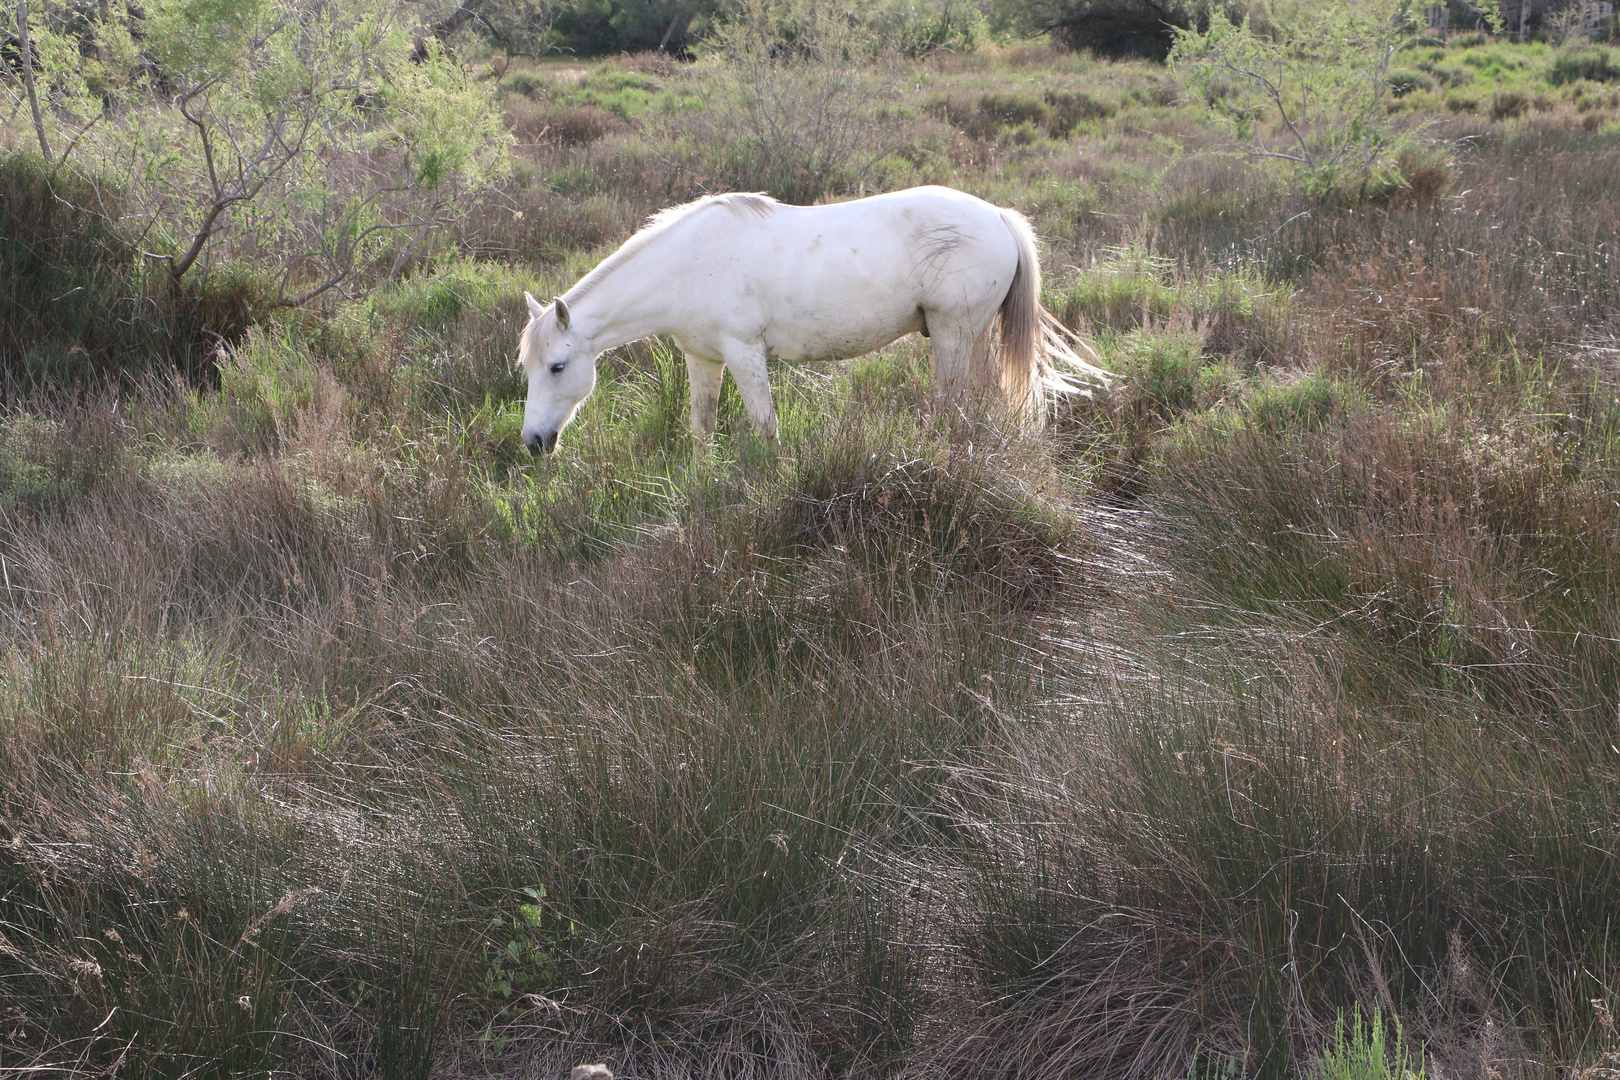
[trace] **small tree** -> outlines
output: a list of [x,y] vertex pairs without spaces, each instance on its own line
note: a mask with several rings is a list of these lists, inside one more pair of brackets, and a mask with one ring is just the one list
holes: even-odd
[[[467,196],[487,186],[505,169],[508,141],[489,87],[481,87],[414,22],[411,6],[397,0],[147,0],[136,15],[115,6],[74,34],[56,28],[51,52],[33,35],[40,80],[21,94],[37,102],[41,151],[52,154],[51,127],[74,135],[57,159],[72,158],[87,176],[119,177],[147,257],[176,283],[223,249],[278,274],[280,303],[297,304],[348,285],[381,257],[395,273],[431,230],[463,212]],[[38,82],[52,87],[50,100],[42,100]]]
[[1170,61],[1181,82],[1211,111],[1227,123],[1235,136],[1256,158],[1288,165],[1308,194],[1321,195],[1351,187],[1363,189],[1388,177],[1395,140],[1384,107],[1391,61],[1399,45],[1418,27],[1416,0],[1299,0],[1293,4],[1275,3],[1264,12],[1264,27],[1250,16],[1234,23],[1222,10],[1211,11],[1206,28],[1179,29]]

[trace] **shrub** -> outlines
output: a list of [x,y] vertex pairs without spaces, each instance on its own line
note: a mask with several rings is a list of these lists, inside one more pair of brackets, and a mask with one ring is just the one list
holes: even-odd
[[173,286],[140,262],[135,244],[114,221],[128,210],[117,187],[64,170],[51,177],[34,154],[20,153],[0,157],[0,362],[7,370],[7,394],[40,382],[92,384],[112,380],[137,380],[150,373],[176,370],[189,379],[208,381],[213,377],[212,355],[220,343],[236,341],[248,326],[274,303],[276,283],[248,264],[226,264],[195,280]]
[[1026,122],[1045,123],[1050,114],[1047,105],[1040,100],[1031,96],[1015,93],[996,92],[982,94],[978,99],[976,111],[1001,126],[1016,126]]
[[[1288,298],[1258,279],[1239,274],[1213,273],[1203,277],[1183,276],[1173,263],[1132,248],[1117,248],[1069,287],[1060,304],[1054,303],[1065,323],[1085,334],[1095,328],[1121,332],[1168,327],[1195,334],[1208,354],[1232,357],[1246,364],[1279,361],[1289,350],[1297,317]],[[1186,203],[1173,201],[1166,213]]]
[[1040,126],[1056,131],[1055,115],[1047,103],[1026,93],[984,93],[976,97],[958,93],[937,98],[930,107],[934,114],[971,138],[987,141],[1002,139],[1018,141],[1019,132],[1029,132]]
[[799,474],[773,528],[787,548],[837,548],[848,551],[857,563],[909,590],[921,582],[973,581],[1020,609],[1043,607],[1062,591],[1068,560],[1079,555],[1072,528],[1000,471],[994,454],[952,454],[937,459],[878,452],[852,453],[838,441],[830,440],[812,460],[802,460]]
[[1418,68],[1429,76],[1437,86],[1443,89],[1454,89],[1469,85],[1475,78],[1474,72],[1465,66],[1444,64],[1433,62],[1419,62]]
[[1202,12],[1198,4],[1175,0],[1035,0],[1017,8],[1016,21],[1026,31],[1049,33],[1053,39],[1069,49],[1087,49],[1101,56],[1119,58],[1136,57],[1163,61],[1172,48],[1175,29],[1193,26]]
[[850,24],[803,0],[749,0],[718,33],[706,111],[663,118],[667,131],[683,141],[700,185],[766,192],[789,203],[813,203],[827,195],[847,193],[876,178],[878,168],[902,143],[894,119],[885,111],[885,56],[872,54],[865,42],[855,40]]
[[1312,374],[1293,382],[1266,381],[1253,392],[1243,406],[1243,411],[1249,421],[1261,430],[1271,434],[1278,434],[1291,429],[1311,429],[1323,427],[1344,409],[1347,400],[1354,401],[1358,396],[1352,387],[1320,374]]
[[[1385,102],[1391,57],[1413,22],[1411,6],[1389,0],[1373,5],[1306,5],[1287,12],[1272,8],[1265,31],[1247,19],[1235,23],[1218,6],[1210,12],[1205,26],[1178,30],[1171,65],[1195,96],[1245,144],[1260,163],[1290,173],[1303,193],[1316,197],[1357,196],[1379,183],[1400,140],[1391,129]],[[1286,143],[1272,147],[1264,135],[1266,120],[1281,125]],[[1232,83],[1239,92],[1225,94],[1214,93],[1217,83]]]
[[1531,97],[1523,92],[1515,90],[1507,90],[1496,93],[1491,98],[1489,108],[1492,119],[1498,121],[1522,116],[1531,106]]
[[[136,18],[121,4],[82,10],[84,46],[51,50],[46,78],[52,85],[88,84],[89,99],[48,110],[70,168],[94,184],[103,170],[114,174],[133,217],[142,218],[143,275],[167,274],[173,286],[218,264],[249,260],[275,285],[276,301],[296,306],[345,287],[390,266],[433,228],[447,223],[506,172],[508,143],[489,88],[477,85],[440,45],[414,35],[418,19],[406,6],[327,3],[269,13],[252,3],[225,3],[201,9],[166,0],[151,0],[139,15],[138,47],[129,32]],[[303,47],[281,47],[289,21],[302,27]],[[314,53],[324,57],[320,76],[307,67]],[[86,122],[71,140],[64,137],[82,117]]]
[[1204,366],[1202,340],[1198,335],[1186,332],[1161,332],[1138,329],[1130,332],[1122,342],[1123,370],[1132,395],[1140,409],[1163,420],[1169,420],[1200,405]]
[[1410,69],[1395,69],[1388,74],[1387,80],[1391,93],[1398,98],[1418,90],[1433,89],[1435,83],[1422,72]]
[[1449,160],[1444,154],[1436,153],[1425,154],[1408,149],[1398,155],[1395,163],[1398,186],[1410,199],[1420,203],[1434,199],[1445,191],[1450,181],[1452,172]]
[[224,412],[209,418],[208,433],[214,441],[238,452],[252,452],[293,440],[306,424],[325,422],[324,415],[345,410],[345,395],[331,372],[315,360],[306,346],[291,329],[259,326],[249,330],[238,346],[227,349],[219,358],[221,396],[216,400]]
[[505,90],[532,99],[539,100],[547,97],[552,87],[551,80],[536,72],[522,71],[507,76],[501,81],[501,85]]
[[119,199],[117,191],[99,192],[89,185],[76,183],[71,173],[53,181],[37,155],[17,153],[0,158],[0,352],[13,372],[43,374],[53,368],[64,374],[51,354],[82,355],[86,375],[128,348],[128,331],[118,325],[118,312],[129,309],[137,290],[136,250],[97,207],[96,196],[101,194],[116,215]]
[[1620,81],[1620,51],[1607,47],[1590,45],[1562,49],[1555,57],[1547,73],[1547,81],[1554,86],[1563,85],[1581,80],[1589,80],[1595,82],[1611,82]]
[[1084,92],[1065,92],[1049,91],[1042,97],[1051,112],[1046,122],[1050,133],[1054,138],[1064,138],[1071,134],[1082,121],[1106,119],[1116,113],[1117,105],[1095,98]]
[[935,0],[930,4],[890,3],[868,16],[869,32],[891,49],[905,56],[920,57],[941,50],[960,53],[972,52],[989,37],[989,23],[978,5],[957,0]]
[[535,104],[526,102],[507,105],[507,124],[520,144],[548,144],[565,147],[587,145],[602,138],[621,123],[613,114],[595,106],[573,106],[548,103]]
[[1415,1052],[1404,1036],[1399,1019],[1394,1020],[1394,1036],[1392,1041],[1388,1038],[1382,1012],[1375,1009],[1370,1024],[1364,1025],[1359,1004],[1354,1010],[1347,1029],[1345,1014],[1340,1010],[1335,1020],[1332,1043],[1322,1048],[1317,1063],[1318,1074],[1324,1080],[1423,1080],[1426,1070],[1421,1045]]

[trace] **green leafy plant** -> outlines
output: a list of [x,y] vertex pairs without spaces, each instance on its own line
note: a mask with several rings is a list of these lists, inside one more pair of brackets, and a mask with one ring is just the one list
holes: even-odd
[[54,169],[67,160],[81,138],[103,119],[105,104],[115,101],[131,80],[133,70],[141,61],[137,40],[131,29],[138,25],[124,0],[111,0],[99,7],[48,0],[21,0],[13,7],[0,8],[0,35],[7,43],[7,61],[19,78],[0,80],[0,95],[10,99],[12,117],[26,105],[42,157]]
[[580,933],[577,924],[546,911],[547,889],[542,885],[519,890],[528,901],[517,904],[514,913],[495,920],[489,943],[480,988],[484,995],[503,999],[557,985],[569,945]]
[[1554,86],[1585,80],[1603,83],[1620,82],[1620,52],[1612,48],[1594,45],[1567,47],[1557,55],[1547,73],[1547,81]]
[[1421,1045],[1415,1049],[1404,1038],[1402,1026],[1398,1018],[1394,1022],[1393,1038],[1386,1027],[1381,1010],[1374,1010],[1370,1024],[1364,1024],[1359,1004],[1354,1009],[1348,1025],[1342,1009],[1337,1015],[1332,1043],[1322,1050],[1317,1063],[1318,1074],[1322,1080],[1425,1080],[1424,1054]]

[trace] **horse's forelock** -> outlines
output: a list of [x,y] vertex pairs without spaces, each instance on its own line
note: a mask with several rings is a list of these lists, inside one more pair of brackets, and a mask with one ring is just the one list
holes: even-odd
[[518,370],[527,370],[531,356],[542,346],[539,338],[552,311],[552,305],[547,305],[539,315],[532,316],[520,335],[517,363]]

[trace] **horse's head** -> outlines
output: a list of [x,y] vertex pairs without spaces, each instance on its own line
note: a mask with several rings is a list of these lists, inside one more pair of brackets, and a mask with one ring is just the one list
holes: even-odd
[[528,381],[528,393],[521,439],[532,453],[552,452],[561,431],[571,422],[578,408],[595,387],[595,359],[584,337],[572,326],[568,307],[560,297],[547,307],[525,292],[531,318],[520,339],[519,362]]

